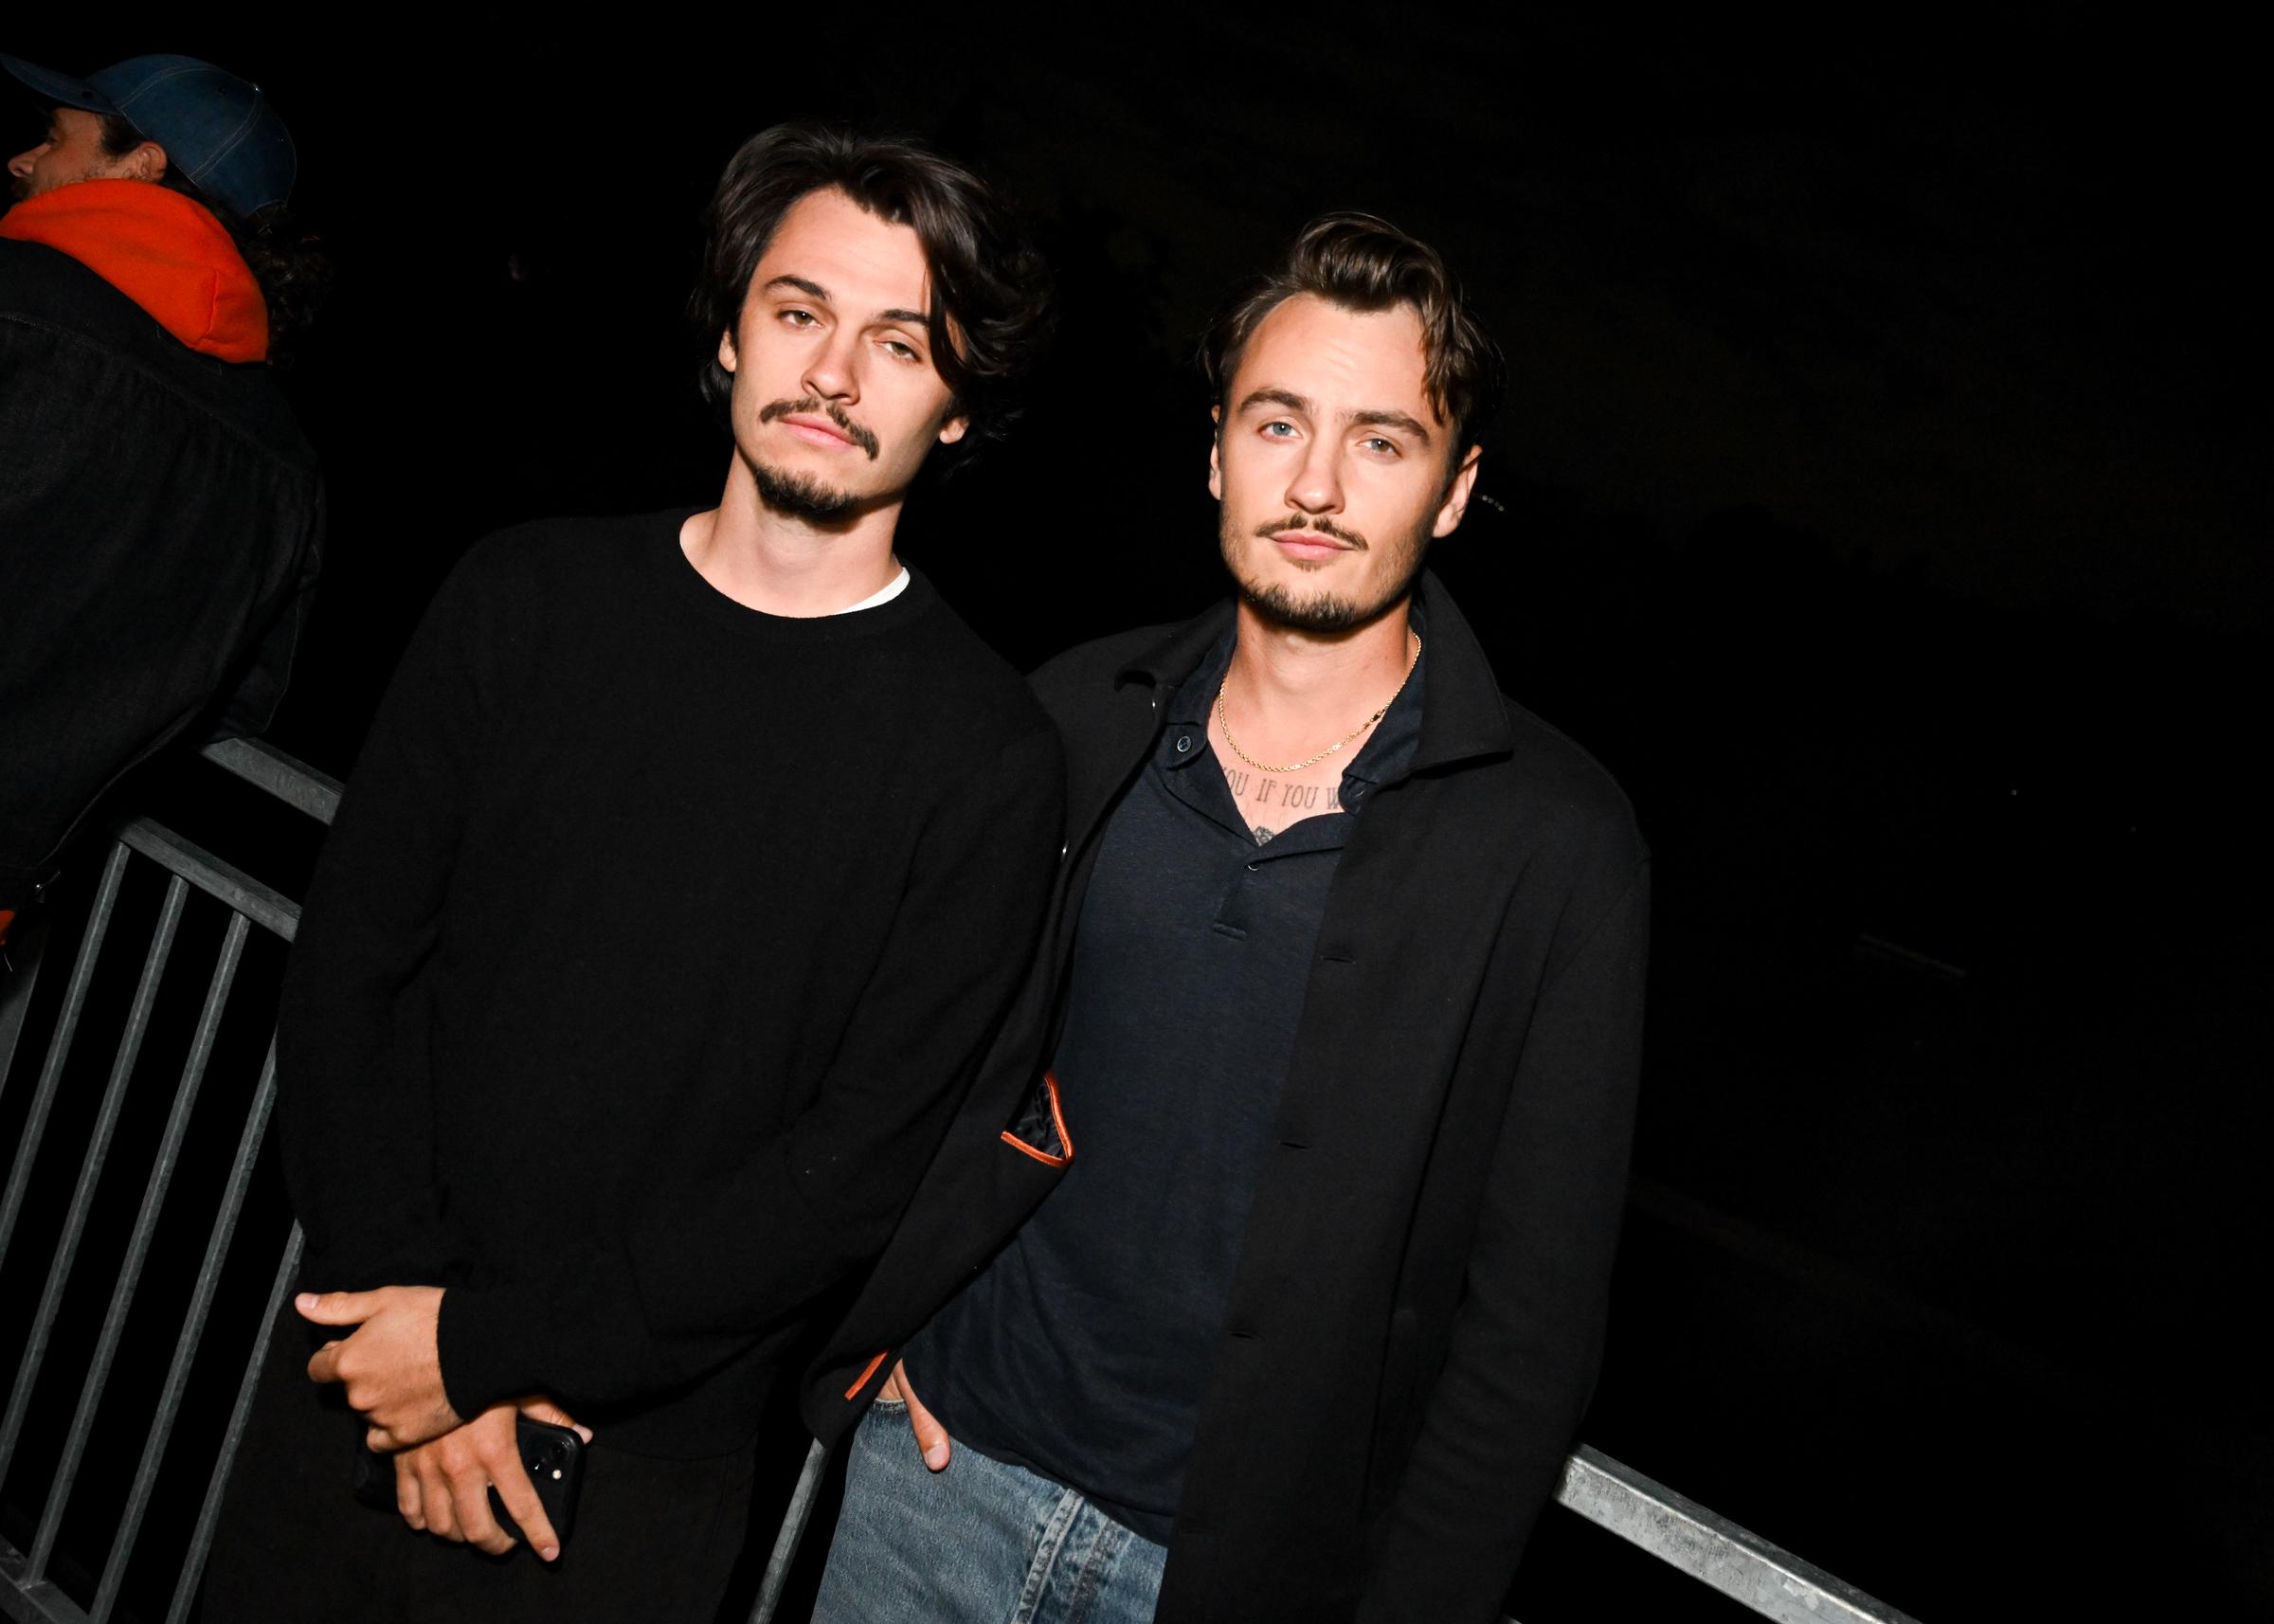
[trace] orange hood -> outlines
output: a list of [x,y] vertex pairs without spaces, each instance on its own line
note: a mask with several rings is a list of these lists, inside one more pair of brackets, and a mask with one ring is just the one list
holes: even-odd
[[268,352],[268,314],[258,284],[227,232],[208,210],[187,197],[155,183],[131,180],[93,180],[62,186],[13,206],[0,219],[0,237],[41,244],[70,255],[128,297],[179,341],[197,352],[229,362],[263,361]]

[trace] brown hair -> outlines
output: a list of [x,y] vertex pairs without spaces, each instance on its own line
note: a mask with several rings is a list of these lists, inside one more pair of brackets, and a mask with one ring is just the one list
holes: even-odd
[[1202,343],[1201,364],[1219,406],[1225,404],[1244,347],[1266,316],[1287,298],[1307,293],[1351,311],[1378,312],[1404,305],[1413,309],[1422,324],[1426,392],[1440,420],[1453,427],[1453,465],[1457,466],[1498,405],[1506,378],[1503,352],[1469,312],[1455,280],[1435,249],[1379,217],[1355,211],[1323,215],[1303,227],[1281,264],[1247,287],[1218,317]]
[[923,248],[935,293],[929,320],[932,361],[968,424],[964,438],[944,449],[955,462],[1002,436],[1017,414],[1015,389],[1034,364],[1048,330],[1052,304],[1046,269],[1001,203],[972,172],[909,141],[874,138],[807,121],[774,126],[749,139],[727,165],[707,213],[707,240],[690,313],[707,347],[700,375],[704,393],[723,414],[731,392],[731,376],[715,359],[718,337],[736,330],[751,279],[778,226],[795,203],[813,191],[835,188],[879,220],[912,227]]

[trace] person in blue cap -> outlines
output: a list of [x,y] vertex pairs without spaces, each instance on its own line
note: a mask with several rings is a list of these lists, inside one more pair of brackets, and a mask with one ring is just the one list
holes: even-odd
[[43,140],[8,160],[11,203],[0,220],[0,450],[11,476],[0,484],[0,933],[54,881],[73,835],[108,785],[172,741],[261,731],[280,700],[316,571],[325,496],[317,461],[270,374],[270,364],[308,318],[327,275],[321,253],[283,215],[298,167],[290,134],[260,87],[193,57],[155,54],[120,63],[81,80],[0,55],[0,69],[47,111]]

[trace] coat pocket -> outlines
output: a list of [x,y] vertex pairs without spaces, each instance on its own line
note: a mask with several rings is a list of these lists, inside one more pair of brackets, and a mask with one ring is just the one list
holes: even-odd
[[1001,1133],[1002,1141],[1015,1149],[1053,1168],[1063,1168],[1072,1161],[1074,1149],[1066,1129],[1057,1083],[1053,1074],[1045,1070],[1023,1102],[1020,1110]]

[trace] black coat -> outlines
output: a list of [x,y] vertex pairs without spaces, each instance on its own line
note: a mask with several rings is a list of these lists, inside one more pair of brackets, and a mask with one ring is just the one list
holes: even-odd
[[[1190,1459],[1157,1617],[1163,1622],[1347,1618],[1456,1624],[1495,1619],[1533,1522],[1555,1488],[1592,1389],[1624,1188],[1639,1059],[1649,860],[1624,796],[1587,754],[1501,694],[1473,634],[1434,577],[1424,577],[1432,673],[1411,776],[1381,787],[1359,818],[1333,880],[1277,1124],[1278,1148],[1261,1174]],[[1032,679],[1068,748],[1068,844],[1037,964],[955,1127],[869,1283],[809,1376],[804,1409],[818,1436],[839,1436],[883,1381],[886,1361],[986,1260],[1056,1182],[1064,1138],[1081,1146],[1079,1101],[1054,1102],[1039,1083],[1099,828],[1153,743],[1159,709],[1225,628],[1228,604],[1179,628],[1111,637],[1063,655]]]
[[127,296],[69,256],[39,244],[0,240],[0,911],[27,903],[47,880],[67,836],[104,788],[171,739],[262,731],[280,698],[315,580],[324,505],[317,463],[265,365],[225,363],[181,344]]

